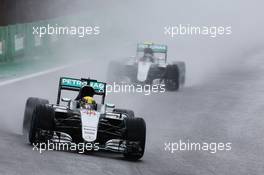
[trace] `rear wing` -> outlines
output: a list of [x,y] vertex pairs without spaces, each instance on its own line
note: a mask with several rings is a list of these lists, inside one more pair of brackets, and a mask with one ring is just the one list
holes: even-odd
[[167,53],[168,48],[167,45],[158,44],[150,43],[138,43],[137,46],[137,52],[143,52],[145,48],[150,48],[152,49],[154,53]]
[[59,83],[58,93],[57,100],[57,104],[59,105],[61,97],[61,91],[64,90],[74,91],[78,91],[84,86],[88,85],[92,87],[95,91],[95,95],[99,95],[102,96],[102,104],[104,104],[106,93],[106,83],[102,82],[98,82],[97,80],[91,79],[87,78],[89,79],[82,78],[80,79],[65,77],[61,77]]
[[154,53],[163,53],[165,54],[165,58],[167,61],[167,52],[168,48],[167,45],[159,44],[155,44],[150,42],[146,42],[144,43],[138,43],[137,46],[137,55],[140,52],[144,52],[145,47],[146,48],[150,48],[152,49]]

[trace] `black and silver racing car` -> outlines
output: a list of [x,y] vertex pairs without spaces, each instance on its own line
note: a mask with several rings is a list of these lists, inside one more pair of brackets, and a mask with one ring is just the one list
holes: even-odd
[[[135,117],[132,110],[121,109],[115,108],[115,105],[111,104],[105,104],[106,90],[106,83],[95,80],[82,78],[78,79],[63,77],[61,77],[59,83],[58,95],[56,104],[50,104],[48,100],[31,97],[27,99],[24,116],[23,127],[23,133],[28,143],[32,144],[41,143],[64,143],[68,144],[93,143],[100,150],[122,153],[125,158],[132,160],[138,160],[144,155],[146,135],[146,125],[144,119]],[[101,97],[101,103],[96,103],[93,109],[87,108],[86,105],[82,105],[81,98],[90,95]],[[75,99],[61,98],[61,94],[63,90],[74,91],[78,93]],[[65,105],[62,104],[64,101]]]
[[185,73],[186,69],[184,61],[175,61],[168,64],[167,57],[167,53],[168,49],[167,45],[156,44],[149,42],[144,43],[138,43],[137,46],[136,56],[121,60],[112,60],[109,64],[108,68],[107,77],[109,83],[114,83],[137,84],[150,84],[148,85],[157,84],[163,84],[166,90],[170,91],[174,91],[179,89],[179,87],[184,85],[185,81]]

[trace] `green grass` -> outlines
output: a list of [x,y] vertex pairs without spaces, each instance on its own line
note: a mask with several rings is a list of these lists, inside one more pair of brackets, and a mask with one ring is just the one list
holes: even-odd
[[54,68],[60,65],[64,64],[69,61],[61,59],[60,58],[56,58],[55,55],[36,55],[34,56],[26,56],[14,59],[15,60],[5,63],[1,63],[0,66],[0,81],[19,77],[38,72],[53,68]]

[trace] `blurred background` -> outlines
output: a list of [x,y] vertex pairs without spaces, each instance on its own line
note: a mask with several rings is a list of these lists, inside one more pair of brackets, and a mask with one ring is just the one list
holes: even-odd
[[[62,58],[66,60],[78,59],[85,59],[90,56],[96,59],[101,58],[105,60],[120,58],[135,55],[136,42],[149,41],[159,43],[168,44],[169,48],[168,54],[170,60],[182,60],[186,62],[188,67],[187,76],[187,83],[190,85],[200,83],[209,79],[208,77],[234,66],[243,59],[244,55],[255,53],[262,49],[264,36],[263,31],[264,25],[262,21],[263,15],[262,8],[263,2],[258,0],[248,1],[243,1],[235,0],[231,2],[216,0],[215,1],[205,0],[193,1],[195,0],[179,1],[170,0],[160,1],[143,0],[125,1],[113,0],[107,1],[75,0],[77,1],[62,0],[48,0],[44,1],[36,0],[26,0],[22,1],[12,0],[0,0],[0,25],[4,27],[9,25],[33,23],[34,26],[41,25],[39,21],[61,25],[85,26],[94,25],[100,26],[101,35],[97,36],[92,36],[83,38],[73,37],[69,37],[53,47],[40,49],[46,53],[50,53],[50,48],[56,51],[55,59]],[[164,26],[176,26],[180,24],[195,26],[232,26],[232,34],[219,36],[215,38],[201,35],[191,35],[177,36],[173,38],[164,35]],[[29,27],[29,34],[32,27]]]

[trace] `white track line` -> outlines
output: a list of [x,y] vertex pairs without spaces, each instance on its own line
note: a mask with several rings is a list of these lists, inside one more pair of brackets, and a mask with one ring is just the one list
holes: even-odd
[[47,74],[54,72],[70,67],[74,65],[77,65],[75,64],[70,64],[72,65],[68,65],[57,67],[43,71],[31,74],[17,78],[12,79],[1,82],[0,83],[0,87],[3,86],[7,85],[21,81],[33,78]]

